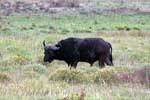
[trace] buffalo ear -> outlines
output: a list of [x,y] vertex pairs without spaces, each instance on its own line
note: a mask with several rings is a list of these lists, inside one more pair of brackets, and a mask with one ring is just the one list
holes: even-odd
[[44,48],[46,46],[45,41],[44,39],[43,44]]

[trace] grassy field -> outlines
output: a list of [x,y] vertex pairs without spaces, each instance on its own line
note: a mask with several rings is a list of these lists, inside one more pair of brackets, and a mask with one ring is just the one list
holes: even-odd
[[96,15],[82,15],[76,14],[78,15],[71,14],[71,17],[68,13],[68,15],[62,15],[54,14],[50,15],[46,14],[36,15],[31,16],[26,14],[27,15],[21,16],[23,15],[5,17],[3,20],[3,25],[0,26],[3,33],[4,32],[6,34],[13,34],[20,33],[21,30],[21,33],[59,33],[63,34],[68,33],[88,33],[99,32],[103,30],[107,31],[126,30],[150,30],[150,19],[149,21],[150,16],[149,14],[145,14],[125,15],[100,15],[102,16]]
[[[0,99],[5,100],[33,100],[37,99],[44,100],[101,100],[150,100],[150,83],[142,85],[140,83],[124,82],[118,81],[116,73],[123,72],[132,73],[136,69],[146,67],[150,68],[150,14],[120,15],[111,15],[107,16],[103,15],[77,15],[71,14],[65,15],[51,14],[53,15],[43,14],[14,14],[10,16],[1,16],[0,19]],[[114,67],[107,67],[103,69],[98,69],[97,61],[92,68],[86,63],[79,63],[79,64],[76,70],[70,70],[64,62],[60,61],[55,61],[47,65],[43,65],[43,49],[42,42],[44,39],[48,43],[55,43],[58,41],[68,37],[79,37],[83,38],[90,37],[96,37],[103,38],[108,41],[112,44],[113,48]]]

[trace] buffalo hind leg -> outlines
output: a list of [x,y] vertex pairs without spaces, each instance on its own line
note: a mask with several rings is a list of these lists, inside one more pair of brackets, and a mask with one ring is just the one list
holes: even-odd
[[72,65],[73,64],[68,64],[68,66],[70,69],[71,71]]
[[109,59],[108,57],[105,61],[106,64],[110,66],[113,66],[113,64]]
[[104,60],[102,57],[100,57],[99,62],[99,68],[104,68],[105,67]]
[[77,65],[77,62],[74,62],[71,64],[70,71],[72,67],[76,69]]

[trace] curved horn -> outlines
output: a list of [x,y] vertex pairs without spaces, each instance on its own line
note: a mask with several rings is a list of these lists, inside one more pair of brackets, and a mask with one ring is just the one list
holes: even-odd
[[43,44],[44,48],[46,46],[45,41],[44,39]]

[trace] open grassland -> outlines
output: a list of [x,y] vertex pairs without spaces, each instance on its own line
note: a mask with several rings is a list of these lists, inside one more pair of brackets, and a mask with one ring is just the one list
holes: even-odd
[[[149,73],[150,69],[150,14],[122,15],[111,15],[107,16],[103,15],[87,15],[89,16],[81,15],[60,15],[54,14],[50,15],[46,14],[39,14],[31,15],[33,14],[25,15],[19,14],[15,14],[11,16],[1,16],[0,19],[0,87],[0,99],[12,100],[33,100],[37,99],[48,100],[55,100],[59,99],[64,100],[120,100],[150,100],[150,85],[149,81],[143,82],[144,77],[143,74],[137,74],[134,70],[144,68],[144,74],[150,77]],[[55,61],[50,64],[44,65],[43,62],[43,49],[42,42],[44,39],[48,43],[55,43],[58,41],[68,37],[79,37],[83,38],[90,37],[96,37],[103,38],[111,43],[113,47],[113,54],[114,62],[115,66],[110,68],[109,66],[103,69],[99,69],[97,62],[91,67],[85,63],[79,63],[76,70],[70,70],[64,62],[59,61]],[[137,83],[134,79],[138,76],[142,76]],[[118,76],[121,74],[123,76]]]
[[1,18],[1,23],[0,27],[1,33],[8,34],[15,34],[17,35],[21,33],[21,36],[24,32],[25,34],[30,33],[36,33],[34,34],[41,33],[59,33],[63,34],[68,33],[90,33],[102,31],[102,30],[107,31],[126,30],[126,31],[135,30],[135,31],[150,30],[150,22],[149,17],[150,19],[150,14],[145,14],[125,15],[82,15],[78,14],[76,15],[72,13],[66,15],[52,14],[37,14],[33,15],[31,14],[27,14],[15,16],[12,15],[12,16],[5,17],[5,16]]

